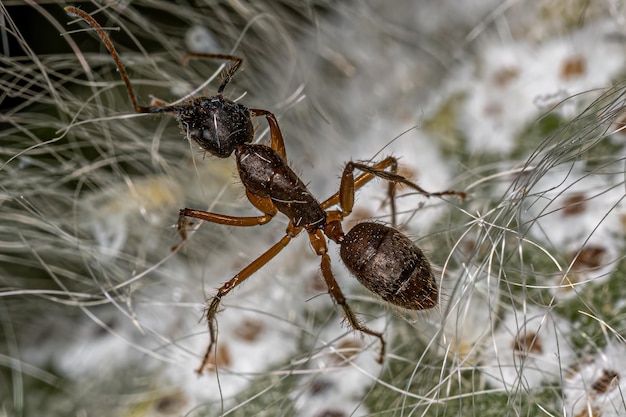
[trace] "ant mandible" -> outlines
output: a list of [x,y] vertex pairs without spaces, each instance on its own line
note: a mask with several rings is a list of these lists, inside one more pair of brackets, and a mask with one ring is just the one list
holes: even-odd
[[[341,222],[352,212],[356,190],[377,177],[389,182],[388,192],[391,206],[392,222],[395,226],[394,192],[396,184],[403,184],[428,197],[448,195],[456,195],[464,199],[465,193],[452,190],[434,193],[428,192],[397,173],[397,160],[392,156],[372,165],[349,161],[344,168],[338,192],[322,202],[318,201],[288,165],[283,137],[274,114],[266,110],[252,109],[223,97],[222,92],[240,67],[243,60],[237,56],[218,54],[187,54],[188,57],[212,58],[228,60],[233,62],[223,73],[222,81],[215,96],[199,97],[178,105],[139,106],[129,79],[115,48],[102,27],[88,13],[73,7],[65,7],[68,14],[83,19],[97,32],[112,56],[125,83],[131,101],[137,113],[176,113],[181,129],[188,139],[195,141],[202,149],[220,158],[228,158],[234,151],[239,176],[244,186],[247,199],[264,215],[249,217],[232,216],[188,208],[180,210],[178,226],[184,242],[186,238],[185,225],[188,217],[229,226],[254,226],[266,224],[280,211],[290,219],[285,236],[219,288],[209,303],[205,313],[209,328],[210,342],[197,373],[201,374],[208,364],[217,339],[216,316],[222,298],[243,282],[277,255],[303,230],[307,232],[314,251],[321,259],[321,271],[331,296],[342,308],[348,322],[353,329],[378,338],[381,345],[378,361],[382,364],[386,344],[382,333],[373,330],[362,324],[351,310],[332,272],[326,237],[340,246],[340,257],[360,283],[384,300],[402,308],[413,310],[429,309],[437,305],[438,289],[429,261],[418,247],[408,238],[393,227],[367,221],[359,223],[345,235]],[[270,127],[270,146],[254,143],[254,129],[251,118],[264,115]],[[363,171],[361,175],[354,177],[354,170]]]

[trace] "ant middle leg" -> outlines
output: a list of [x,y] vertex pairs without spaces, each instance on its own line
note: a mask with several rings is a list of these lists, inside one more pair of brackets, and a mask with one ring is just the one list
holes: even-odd
[[243,62],[243,58],[234,55],[213,53],[204,53],[186,52],[183,58],[183,64],[185,67],[190,59],[218,59],[232,61],[232,64],[227,67],[221,74],[222,81],[217,90],[217,95],[221,95],[228,83],[229,83],[240,68]]
[[372,166],[365,164],[353,162],[349,162],[344,170],[344,176],[349,171],[357,169],[371,175],[385,180],[392,183],[405,185],[413,189],[427,197],[439,197],[447,195],[454,195],[458,196],[462,199],[466,199],[466,193],[461,191],[451,190],[447,190],[439,192],[430,192],[425,190],[421,187],[405,178],[404,176],[399,175],[394,171],[386,171],[377,167],[376,165]]
[[241,227],[256,226],[265,224],[271,221],[278,211],[276,207],[273,203],[270,198],[263,198],[255,195],[246,190],[246,195],[251,204],[261,211],[265,215],[257,216],[235,216],[227,215],[200,210],[187,208],[181,209],[179,213],[179,219],[177,223],[178,230],[183,242],[173,248],[176,248],[187,240],[187,234],[186,227],[188,223],[187,218],[194,218],[218,224]]
[[[413,182],[410,181],[401,175],[397,174],[395,169],[391,171],[385,171],[376,165],[372,166],[355,162],[348,162],[344,171],[352,171],[356,169],[390,182],[396,184],[401,184],[413,189],[419,193],[427,197],[442,197],[445,195],[454,195],[458,197],[462,200],[466,200],[467,196],[464,191],[449,190],[433,192],[424,190],[423,188]],[[395,162],[395,158],[391,157]]]
[[[339,193],[339,201],[344,217],[350,214],[353,208],[355,195],[355,191],[376,177],[380,177],[377,173],[382,173],[403,178],[397,174],[398,163],[396,158],[390,156],[371,167],[366,165],[349,162],[344,169],[341,181]],[[395,190],[396,182],[392,181],[388,181],[388,195],[390,202],[392,225],[396,226],[396,217]],[[354,170],[358,168],[365,172],[355,180],[354,177]],[[361,169],[359,166],[366,166],[376,173]],[[384,171],[388,166],[391,171]]]

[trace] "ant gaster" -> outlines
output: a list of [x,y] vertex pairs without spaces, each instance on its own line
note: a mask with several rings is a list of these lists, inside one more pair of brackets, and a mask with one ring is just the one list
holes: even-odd
[[[207,365],[217,339],[216,316],[222,298],[252,275],[282,251],[290,241],[304,230],[308,234],[312,248],[321,259],[321,271],[330,295],[342,308],[348,322],[353,329],[378,338],[381,344],[379,362],[383,360],[385,353],[385,341],[382,334],[363,325],[351,310],[332,272],[326,237],[339,245],[341,259],[362,285],[386,301],[400,307],[412,310],[428,309],[436,306],[438,299],[438,288],[428,259],[413,242],[395,228],[372,222],[360,222],[345,235],[340,222],[352,212],[356,190],[377,177],[389,182],[389,193],[393,223],[395,224],[394,188],[396,184],[403,184],[426,196],[456,195],[465,198],[465,193],[453,190],[430,193],[396,173],[397,161],[392,156],[372,165],[348,161],[343,171],[339,191],[323,202],[318,201],[288,165],[283,138],[275,116],[267,110],[253,109],[225,98],[221,93],[242,64],[242,59],[236,56],[217,54],[188,54],[187,57],[212,58],[233,61],[225,71],[216,96],[197,98],[185,103],[169,106],[162,103],[147,107],[139,106],[129,79],[116,51],[105,31],[89,14],[73,7],[65,7],[68,13],[83,19],[96,31],[110,52],[126,85],[131,102],[138,113],[176,113],[183,133],[210,154],[223,158],[235,155],[238,173],[250,203],[264,214],[259,216],[247,217],[232,216],[187,208],[180,210],[179,229],[185,240],[185,219],[189,217],[229,226],[253,226],[267,224],[279,211],[290,219],[284,237],[219,288],[215,296],[211,299],[205,312],[209,330],[210,342],[197,373],[201,374]],[[270,128],[270,146],[253,143],[254,133],[251,117],[265,116]],[[354,170],[359,170],[363,173],[355,179]]]

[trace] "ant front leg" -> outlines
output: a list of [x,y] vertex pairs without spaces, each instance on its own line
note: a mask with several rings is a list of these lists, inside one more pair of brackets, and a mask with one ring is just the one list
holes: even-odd
[[256,117],[264,116],[269,124],[270,130],[270,147],[278,153],[283,159],[287,160],[286,154],[286,150],[283,137],[279,126],[276,118],[274,114],[266,110],[260,109],[250,109],[251,116]]
[[234,55],[210,53],[201,53],[187,52],[183,58],[183,65],[187,65],[190,58],[211,59],[219,59],[232,61],[232,64],[223,71],[221,75],[222,81],[217,90],[217,94],[221,95],[227,84],[229,83],[240,68],[242,64],[243,60],[242,58]]

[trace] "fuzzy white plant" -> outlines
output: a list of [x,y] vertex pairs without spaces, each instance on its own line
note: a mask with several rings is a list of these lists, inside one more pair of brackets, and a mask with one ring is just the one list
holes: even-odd
[[[417,243],[431,260],[442,290],[438,308],[418,313],[391,309],[351,279],[331,244],[333,271],[360,320],[385,334],[389,349],[383,365],[376,363],[378,340],[350,331],[319,276],[319,260],[302,236],[224,300],[218,316],[218,351],[204,376],[194,374],[209,341],[202,309],[218,287],[282,237],[288,221],[281,214],[262,228],[233,228],[195,222],[185,245],[172,252],[181,239],[175,227],[180,207],[195,207],[232,215],[256,215],[236,178],[234,161],[208,157],[187,142],[171,116],[134,115],[120,76],[98,37],[63,13],[63,1],[0,2],[0,106],[0,398],[5,415],[231,416],[486,415],[623,416],[624,299],[624,153],[625,95],[624,6],[614,1],[543,0],[510,2],[403,1],[297,2],[156,3],[148,0],[77,2],[105,26],[121,54],[142,105],[152,96],[170,103],[187,95],[214,94],[222,62],[197,60],[181,65],[183,51],[234,53],[244,57],[244,69],[223,93],[247,105],[276,112],[285,138],[289,162],[321,200],[336,192],[345,161],[399,157],[399,172],[430,191],[457,189],[468,192],[467,200],[427,198],[397,186],[398,228]],[[374,181],[358,191],[354,213],[345,223],[346,230],[361,219],[391,222],[386,183]],[[267,141],[265,122],[258,120],[257,141]]]

